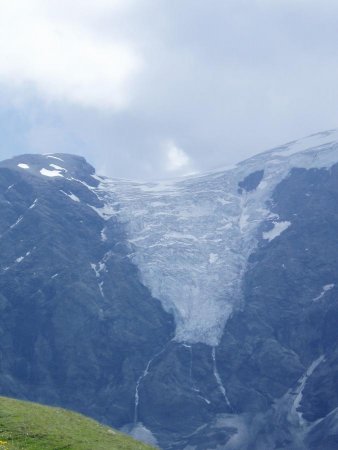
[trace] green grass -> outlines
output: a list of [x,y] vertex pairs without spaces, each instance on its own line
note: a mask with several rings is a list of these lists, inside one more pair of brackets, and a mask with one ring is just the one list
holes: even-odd
[[0,450],[17,450],[21,449],[38,450],[135,450],[149,450],[153,448],[140,443],[127,436],[113,430],[79,414],[62,409],[49,407],[34,403],[0,397]]

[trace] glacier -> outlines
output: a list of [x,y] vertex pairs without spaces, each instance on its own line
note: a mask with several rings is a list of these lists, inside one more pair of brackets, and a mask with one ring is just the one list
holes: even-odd
[[[138,268],[141,280],[150,290],[153,296],[161,301],[164,309],[174,315],[176,326],[175,340],[186,344],[203,343],[213,347],[218,346],[225,325],[234,310],[242,306],[241,290],[243,277],[248,265],[248,258],[260,241],[267,245],[279,237],[279,233],[273,233],[273,238],[262,229],[263,222],[271,221],[270,229],[280,222],[280,232],[287,233],[289,224],[271,212],[271,196],[277,184],[287,177],[292,168],[329,168],[338,161],[338,130],[331,130],[292,142],[252,157],[232,167],[172,180],[155,182],[139,182],[95,176],[99,183],[98,187],[92,188],[105,206],[94,210],[107,220],[113,217],[124,225],[129,247],[129,257]],[[259,171],[263,174],[257,185],[251,189],[239,188],[245,178]]]

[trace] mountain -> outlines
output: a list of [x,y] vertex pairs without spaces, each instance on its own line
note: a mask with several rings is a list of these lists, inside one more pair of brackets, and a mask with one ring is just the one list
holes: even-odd
[[54,450],[58,449],[85,450],[151,450],[152,447],[145,445],[108,427],[103,426],[92,420],[78,414],[59,408],[52,408],[34,403],[15,400],[8,398],[0,397],[1,428],[0,433],[0,449],[5,450],[19,450],[23,449],[38,450]]
[[100,177],[83,158],[65,154],[23,155],[0,163],[0,315],[1,348],[0,393],[6,395],[74,409],[120,429],[144,441],[168,450],[261,450],[265,449],[330,450],[338,447],[338,306],[337,302],[338,258],[338,131],[327,131],[262,153],[232,167],[175,180],[144,183]]

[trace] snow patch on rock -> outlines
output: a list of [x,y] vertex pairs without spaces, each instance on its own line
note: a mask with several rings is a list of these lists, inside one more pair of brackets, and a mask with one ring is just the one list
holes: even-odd
[[35,208],[38,202],[38,199],[36,198],[33,203],[29,206],[29,209],[31,209]]
[[53,164],[49,164],[49,166],[56,170],[66,172],[68,171],[64,168],[52,163]]
[[18,167],[24,169],[28,169],[31,167],[27,164],[23,163],[21,163],[17,164]]
[[61,192],[66,196],[72,200],[76,202],[80,202],[80,200],[75,194],[71,193],[66,193],[65,191],[61,190],[59,191]]
[[333,284],[328,284],[323,286],[321,293],[316,297],[312,300],[314,301],[317,301],[324,297],[324,296],[328,291],[332,290],[335,286],[335,284],[331,283]]
[[58,160],[62,162],[64,162],[64,160],[60,158],[53,155],[46,154],[43,156],[46,156],[48,158]]
[[308,368],[302,378],[299,380],[297,388],[293,392],[294,398],[290,412],[292,417],[298,416],[299,423],[301,424],[305,423],[301,412],[299,411],[301,404],[305,387],[308,380],[319,365],[325,360],[325,356],[322,355],[312,362],[312,363]]
[[20,216],[14,224],[13,224],[8,228],[13,229],[23,220],[23,216]]
[[267,240],[270,242],[283,233],[291,224],[292,223],[288,221],[276,222],[274,220],[273,224],[273,228],[267,232],[263,232],[263,239]]
[[40,174],[47,177],[63,177],[59,170],[50,170],[43,168],[40,170]]

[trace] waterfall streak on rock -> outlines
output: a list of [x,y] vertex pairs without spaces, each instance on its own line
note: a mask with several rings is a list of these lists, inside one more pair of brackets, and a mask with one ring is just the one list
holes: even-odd
[[144,379],[149,373],[150,367],[154,360],[163,353],[166,349],[168,344],[166,344],[166,346],[152,357],[148,362],[144,371],[138,379],[136,384],[135,393],[134,419],[134,423],[135,425],[138,421],[138,417],[139,397],[139,389],[141,384]]
[[218,371],[216,361],[216,351],[214,346],[212,349],[213,370],[214,375],[220,390],[225,399],[226,402],[229,408],[232,409],[232,407],[226,392],[226,390],[223,384]]
[[314,361],[308,368],[302,378],[298,381],[298,386],[295,391],[295,397],[291,407],[291,415],[294,417],[298,417],[299,422],[302,426],[305,422],[301,412],[300,413],[299,409],[302,399],[304,390],[307,382],[310,377],[319,365],[325,360],[325,356],[322,355]]

